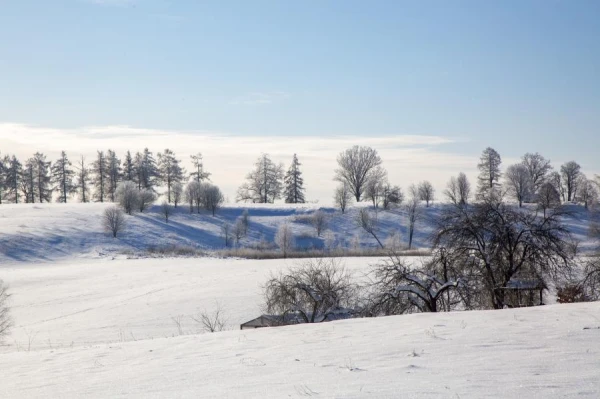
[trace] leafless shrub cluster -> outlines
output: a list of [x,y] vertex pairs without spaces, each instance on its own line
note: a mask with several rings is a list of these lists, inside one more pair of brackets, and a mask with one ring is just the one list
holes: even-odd
[[208,333],[219,332],[225,330],[227,323],[224,311],[222,307],[219,303],[216,303],[216,307],[212,312],[204,311],[193,317],[192,318],[195,322],[199,324],[204,332],[210,332]]

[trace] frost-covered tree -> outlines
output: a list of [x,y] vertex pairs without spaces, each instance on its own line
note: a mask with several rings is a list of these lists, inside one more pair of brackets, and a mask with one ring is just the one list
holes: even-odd
[[122,175],[121,160],[117,157],[115,152],[109,149],[107,152],[106,161],[106,177],[107,183],[106,188],[107,195],[111,202],[115,202],[115,195],[118,184],[122,180]]
[[219,208],[220,208],[224,201],[224,196],[221,191],[217,186],[207,183],[203,183],[202,186],[203,198],[203,204],[206,210],[210,211],[214,217]]
[[123,164],[123,180],[135,182],[137,177],[134,160],[129,150],[128,150],[125,157]]
[[566,196],[566,201],[571,201],[575,200],[577,189],[577,185],[579,181],[579,177],[581,173],[581,168],[579,164],[574,161],[569,161],[561,166],[561,176],[562,182]]
[[434,198],[435,192],[433,185],[428,181],[421,181],[423,182],[419,183],[418,190],[419,199],[426,202],[426,207],[429,207],[430,202],[433,202]]
[[138,194],[138,201],[137,203],[139,212],[143,212],[152,206],[152,205],[156,200],[156,196],[154,192],[150,189],[142,189]]
[[338,167],[335,172],[335,180],[347,185],[349,190],[351,191],[357,202],[360,202],[365,191],[367,183],[381,173],[381,159],[376,150],[370,147],[362,146],[354,146],[339,154],[337,159]]
[[105,231],[111,233],[113,238],[117,238],[117,235],[124,230],[126,226],[125,215],[122,209],[121,209],[116,206],[112,206],[109,208],[105,209],[103,216],[103,224]]
[[466,175],[461,171],[457,177],[452,176],[449,182],[448,182],[446,190],[444,192],[445,196],[453,203],[457,205],[466,205],[469,200],[471,190],[471,186]]
[[9,160],[8,156],[2,157],[0,155],[0,206],[4,200],[5,201],[6,201],[5,197],[6,193],[6,167]]
[[320,209],[316,211],[315,211],[311,217],[311,223],[314,228],[318,238],[319,237],[320,237],[322,233],[327,226],[327,217],[325,213],[321,210]]
[[26,162],[22,172],[20,189],[25,199],[25,203],[34,203],[36,199],[36,186],[35,159],[30,157]]
[[304,192],[305,190],[303,186],[304,182],[300,168],[301,164],[299,162],[296,154],[294,154],[292,162],[284,178],[285,187],[284,191],[285,203],[305,203],[305,199]]
[[126,213],[130,215],[138,208],[139,195],[140,193],[135,183],[131,181],[121,181],[118,185],[115,195],[116,200]]
[[560,173],[556,171],[549,173],[548,179],[548,183],[552,184],[553,186],[559,194],[562,201],[566,201],[566,193],[564,189],[564,185],[562,183],[562,178]]
[[169,149],[165,149],[163,153],[158,153],[158,169],[160,181],[167,189],[167,200],[170,204],[172,201],[172,188],[174,184],[179,183],[184,179],[185,170],[181,167],[180,162],[176,157],[173,151]]
[[4,182],[5,182],[6,198],[12,202],[19,203],[19,198],[21,183],[23,172],[23,168],[21,162],[14,155],[8,159],[5,157],[5,170],[4,168],[5,173]]
[[347,184],[343,183],[339,183],[341,184],[335,189],[334,196],[334,202],[337,207],[339,207],[343,214],[352,201],[352,193],[349,188]]
[[94,188],[94,197],[97,201],[102,202],[106,199],[106,195],[108,186],[107,171],[108,167],[106,155],[105,155],[104,151],[98,151],[95,160],[90,164],[90,169],[92,176],[92,185]]
[[52,178],[51,171],[51,162],[46,160],[46,156],[40,152],[36,152],[33,157],[34,163],[35,180],[36,188],[36,193],[40,202],[51,202],[53,189],[51,185]]
[[552,167],[549,160],[545,159],[543,156],[538,153],[526,153],[522,158],[521,162],[526,168],[530,178],[532,186],[532,190],[534,194],[537,194],[542,185],[546,182],[548,175],[552,169]]
[[195,181],[200,183],[206,180],[210,180],[211,173],[204,171],[203,158],[202,153],[198,153],[191,156],[192,163],[193,167],[193,171],[190,173],[190,177]]
[[382,249],[384,248],[384,244],[381,241],[378,236],[378,225],[379,225],[377,217],[372,215],[367,208],[361,208],[357,216],[357,222],[358,226],[373,237],[377,242]]
[[250,201],[256,203],[272,203],[277,199],[281,198],[283,173],[283,165],[274,163],[270,158],[268,154],[263,154],[255,164],[255,169],[246,176],[247,182],[242,185],[238,190],[237,197],[237,201]]
[[527,168],[524,164],[515,164],[508,167],[504,176],[505,184],[509,194],[519,203],[519,207],[522,207],[523,202],[529,201],[533,194],[533,183],[531,180],[531,176]]
[[165,219],[166,224],[167,223],[169,222],[169,218],[172,213],[173,210],[171,205],[170,204],[170,203],[165,200],[162,201],[160,208],[161,212]]
[[275,240],[275,244],[279,247],[283,254],[283,257],[286,258],[289,251],[293,250],[295,244],[295,240],[291,226],[287,223],[282,223],[279,227],[276,233],[274,240]]
[[183,198],[183,186],[181,182],[177,182],[173,184],[172,189],[172,196],[173,204],[176,209],[179,204],[180,204]]
[[137,152],[134,159],[136,178],[139,190],[146,189],[153,191],[157,183],[159,173],[156,162],[152,153],[146,147],[143,152],[144,153]]
[[501,158],[497,151],[490,147],[488,147],[482,153],[478,167],[480,173],[478,179],[478,194],[479,198],[486,197],[492,191],[500,185],[500,181],[501,173],[500,168],[501,162]]
[[197,211],[199,213],[200,206],[202,202],[202,183],[195,181],[190,181],[186,186],[184,190],[184,196],[185,200],[189,205],[190,209],[190,213],[193,213],[194,209],[194,205],[196,205]]
[[382,205],[384,210],[387,210],[393,207],[399,207],[404,200],[404,194],[399,186],[392,186],[388,183],[383,186],[382,197]]
[[70,195],[76,192],[76,186],[74,183],[75,172],[73,169],[71,161],[69,160],[65,151],[62,151],[59,158],[52,166],[51,170],[52,176],[52,180],[59,195],[57,199],[58,202],[66,203]]
[[559,206],[561,202],[560,194],[555,185],[550,182],[545,182],[539,189],[536,197],[537,199],[538,207],[543,210],[544,217],[546,217],[547,210]]
[[90,171],[88,167],[85,162],[85,159],[82,155],[80,159],[75,167],[76,171],[75,182],[76,180],[77,192],[79,193],[81,202],[89,202],[90,198]]
[[272,274],[264,286],[264,296],[268,313],[279,316],[283,325],[287,317],[295,315],[299,319],[294,322],[316,323],[331,320],[336,312],[344,312],[344,309],[350,308],[355,300],[356,288],[352,281],[352,275],[343,266],[337,258],[320,258],[307,261],[298,266],[277,274]]
[[579,180],[577,184],[577,195],[576,200],[579,202],[584,204],[585,209],[587,209],[592,205],[598,200],[598,191],[596,186],[594,182],[590,180],[583,174],[579,175]]

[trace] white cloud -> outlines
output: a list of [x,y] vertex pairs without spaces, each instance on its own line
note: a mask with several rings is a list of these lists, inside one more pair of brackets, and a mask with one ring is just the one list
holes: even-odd
[[343,150],[354,145],[367,145],[378,150],[388,171],[390,182],[406,187],[412,183],[425,179],[432,181],[440,193],[450,176],[463,171],[474,177],[478,157],[445,152],[440,146],[454,141],[438,136],[403,135],[391,136],[335,136],[321,137],[299,136],[238,136],[222,132],[194,131],[178,131],[138,128],[127,126],[101,126],[72,129],[60,129],[13,123],[0,123],[0,148],[3,154],[15,154],[24,161],[37,151],[43,152],[52,160],[64,149],[72,160],[83,154],[90,161],[98,150],[114,149],[122,157],[128,149],[133,153],[147,147],[155,153],[170,147],[189,168],[189,156],[198,152],[203,153],[207,170],[213,173],[213,181],[222,187],[232,201],[235,196],[236,188],[241,184],[258,156],[262,153],[269,153],[275,161],[284,163],[287,168],[293,153],[297,153],[303,166],[308,198],[329,202],[334,184],[333,179],[337,155]]

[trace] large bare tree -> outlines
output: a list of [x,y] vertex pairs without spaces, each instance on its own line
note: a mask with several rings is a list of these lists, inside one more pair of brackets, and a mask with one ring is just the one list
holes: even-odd
[[562,165],[560,175],[561,173],[562,182],[566,196],[566,201],[571,201],[575,200],[577,186],[581,172],[581,167],[577,162],[573,161],[569,161]]
[[270,158],[268,154],[262,154],[255,164],[255,169],[246,176],[247,181],[238,189],[237,196],[237,201],[250,201],[256,203],[272,203],[277,199],[281,198],[282,190],[282,181],[284,173],[282,164],[275,164]]
[[515,164],[508,167],[504,176],[505,186],[512,197],[519,203],[519,207],[522,207],[523,202],[529,201],[533,194],[533,183],[527,167],[522,164]]
[[471,190],[471,186],[469,181],[466,175],[461,171],[457,177],[452,176],[449,182],[448,182],[446,190],[444,192],[445,196],[454,204],[459,205],[466,205],[469,201]]
[[310,260],[279,274],[272,274],[264,287],[265,306],[268,313],[281,317],[282,322],[295,318],[295,322],[313,323],[326,321],[335,317],[336,313],[345,311],[352,303],[355,298],[355,287],[352,281],[352,276],[336,258],[318,258]]
[[543,156],[538,153],[526,153],[522,158],[521,162],[526,168],[530,178],[532,186],[533,192],[537,193],[546,180],[548,175],[552,169],[552,167],[549,160],[545,159]]
[[346,184],[353,194],[357,202],[360,202],[363,195],[366,189],[367,184],[370,180],[379,178],[383,173],[380,167],[382,161],[376,150],[370,147],[357,145],[346,150],[339,154],[337,159],[338,167],[335,172],[335,180],[339,181]]

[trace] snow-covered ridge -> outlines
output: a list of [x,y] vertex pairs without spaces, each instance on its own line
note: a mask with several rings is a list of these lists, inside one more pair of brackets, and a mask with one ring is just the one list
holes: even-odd
[[[128,228],[117,240],[113,239],[102,230],[101,219],[104,209],[113,204],[87,203],[70,203],[66,204],[53,203],[49,204],[4,204],[0,206],[0,259],[7,261],[40,261],[73,256],[90,258],[109,257],[124,253],[144,254],[151,247],[185,247],[203,250],[218,250],[224,248],[224,241],[221,235],[221,226],[225,223],[234,223],[245,209],[249,209],[250,219],[249,235],[240,242],[242,247],[257,245],[262,242],[271,243],[279,225],[286,222],[291,224],[298,247],[322,249],[327,246],[377,248],[378,244],[373,237],[363,231],[356,223],[358,208],[353,206],[344,214],[332,207],[321,207],[315,204],[297,205],[278,204],[274,205],[231,204],[222,208],[215,217],[205,212],[190,214],[185,205],[179,207],[166,224],[157,205],[143,214],[138,213],[127,217]],[[378,211],[378,234],[382,241],[393,235],[398,235],[401,245],[406,245],[407,220],[402,210]],[[590,249],[593,245],[587,237],[590,214],[580,207],[573,207],[578,215],[565,221],[574,236],[582,242],[581,249]],[[436,204],[428,208],[423,208],[423,219],[418,223],[413,246],[417,248],[429,247],[427,238],[431,230],[428,220],[435,216],[444,205]],[[328,221],[325,233],[317,237],[314,229],[307,220],[307,216],[318,209],[326,213]]]

